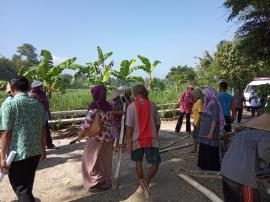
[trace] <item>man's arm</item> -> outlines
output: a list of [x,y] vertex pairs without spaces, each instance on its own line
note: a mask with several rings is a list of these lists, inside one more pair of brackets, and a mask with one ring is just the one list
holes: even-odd
[[160,128],[160,124],[158,125],[156,125],[157,135],[159,132]]
[[12,108],[10,104],[10,102],[7,102],[3,104],[1,108],[2,122],[2,129],[3,129],[1,141],[1,159],[0,168],[6,170],[8,169],[6,165],[6,161],[7,153],[9,149],[11,141],[12,135],[12,131],[14,123],[14,117],[12,112]]
[[128,152],[131,152],[132,150],[132,139],[133,127],[127,126],[126,129],[126,138],[128,150]]
[[0,168],[5,170],[9,169],[8,168],[6,164],[6,161],[7,153],[9,149],[12,135],[12,131],[4,131],[2,132],[1,143],[1,159],[0,157],[1,161]]

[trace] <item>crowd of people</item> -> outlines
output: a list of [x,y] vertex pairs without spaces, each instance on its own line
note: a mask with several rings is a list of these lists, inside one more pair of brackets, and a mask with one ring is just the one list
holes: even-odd
[[[253,201],[269,200],[269,196],[258,193],[258,182],[262,181],[260,177],[256,177],[256,172],[264,168],[269,169],[270,161],[270,115],[266,113],[259,117],[243,125],[245,130],[235,134],[233,138],[229,139],[232,134],[232,124],[235,120],[237,115],[237,123],[241,124],[244,103],[245,99],[241,93],[240,89],[235,89],[234,97],[227,92],[228,86],[228,82],[221,82],[219,85],[219,92],[209,86],[202,90],[196,89],[191,85],[188,86],[186,91],[182,94],[179,100],[179,118],[175,129],[176,133],[180,131],[183,118],[183,115],[186,115],[186,132],[190,132],[190,115],[192,115],[194,127],[193,134],[193,153],[197,153],[197,145],[199,142],[199,148],[197,166],[202,170],[219,171],[222,176],[223,184],[223,191],[225,202]],[[253,118],[254,115],[254,109],[251,109]]]
[[[175,130],[176,134],[180,132],[184,115],[186,119],[186,132],[191,133],[191,115],[193,119],[193,129],[192,133],[193,141],[192,153],[198,153],[197,165],[201,170],[220,171],[223,181],[223,194],[226,202],[243,201],[248,198],[252,201],[259,201],[259,195],[256,174],[258,161],[270,162],[270,118],[268,114],[263,115],[258,123],[257,119],[247,126],[248,129],[238,133],[230,140],[232,125],[237,115],[237,124],[241,123],[244,99],[239,88],[235,90],[234,97],[227,92],[228,82],[220,82],[219,87],[219,92],[209,86],[201,90],[189,84],[179,100],[179,116]],[[82,175],[84,188],[92,192],[101,189],[109,189],[112,185],[112,162],[113,152],[118,150],[120,134],[124,129],[126,147],[132,159],[136,164],[136,170],[139,186],[137,190],[149,199],[151,192],[149,184],[158,171],[161,160],[159,152],[159,146],[158,135],[161,123],[157,107],[148,97],[148,91],[144,85],[138,84],[131,89],[122,87],[111,91],[110,101],[106,99],[107,90],[103,84],[92,87],[90,91],[93,101],[89,104],[86,116],[82,124],[78,136],[78,141],[86,137],[86,141],[82,158]],[[51,116],[48,100],[41,81],[32,81],[29,93],[29,81],[24,77],[19,77],[11,80],[7,88],[8,97],[1,106],[0,120],[1,142],[1,162],[0,167],[2,172],[8,172],[8,176],[13,189],[17,196],[19,201],[28,202],[35,201],[32,191],[35,175],[40,159],[46,159],[46,149],[57,149],[53,143],[48,122]],[[17,152],[16,157],[9,168],[6,163],[7,154],[13,150]],[[146,175],[143,171],[143,158],[151,165]],[[124,115],[124,126],[120,123]]]

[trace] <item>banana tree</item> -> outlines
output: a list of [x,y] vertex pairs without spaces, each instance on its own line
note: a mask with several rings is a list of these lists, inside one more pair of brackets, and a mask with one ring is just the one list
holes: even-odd
[[87,66],[80,66],[77,68],[78,70],[76,74],[74,75],[74,79],[76,79],[82,76],[82,75],[86,76],[86,77],[90,83],[95,84],[108,84],[108,82],[112,74],[112,71],[114,70],[111,69],[114,64],[113,60],[106,64],[106,60],[111,56],[112,56],[113,52],[103,53],[101,48],[98,45],[97,49],[98,53],[98,60],[94,62],[90,62],[85,65]]
[[152,74],[154,70],[157,66],[157,65],[161,63],[160,61],[156,60],[152,63],[150,62],[148,58],[144,57],[145,56],[138,55],[138,57],[142,63],[142,65],[138,66],[138,69],[140,69],[144,71],[148,74],[148,87],[151,89],[152,84],[154,80],[154,78]]
[[0,80],[0,89],[3,89],[7,86],[8,82],[4,80]]
[[53,63],[53,59],[51,53],[47,50],[41,50],[41,55],[40,53],[41,58],[40,63],[36,65],[29,68],[21,68],[19,72],[19,75],[27,77],[30,80],[39,80],[43,81],[44,85],[45,88],[49,95],[49,99],[50,97],[51,99],[52,93],[61,91],[63,89],[61,73],[66,69],[74,69],[78,67],[76,66],[80,66],[74,63],[76,59],[75,57],[71,59],[69,59],[59,64],[54,66]]
[[118,79],[125,85],[126,85],[132,82],[144,82],[144,80],[140,77],[135,76],[131,76],[131,74],[138,68],[134,65],[136,64],[136,60],[134,59],[129,60],[131,61],[127,60],[122,60],[120,64],[120,70],[118,71],[113,71],[112,74]]

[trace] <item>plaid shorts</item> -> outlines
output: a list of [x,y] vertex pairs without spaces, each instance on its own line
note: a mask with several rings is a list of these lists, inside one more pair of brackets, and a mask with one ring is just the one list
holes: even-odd
[[134,161],[143,161],[144,154],[146,157],[147,162],[153,165],[159,165],[161,162],[160,154],[159,153],[159,149],[154,147],[149,147],[145,148],[140,148],[135,150],[131,152],[131,160]]

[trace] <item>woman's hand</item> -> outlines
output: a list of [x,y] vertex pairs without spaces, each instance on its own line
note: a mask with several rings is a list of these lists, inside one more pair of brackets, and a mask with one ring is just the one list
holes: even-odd
[[79,141],[85,137],[85,132],[86,131],[82,130],[78,132],[78,135],[77,140]]
[[213,138],[213,134],[212,133],[208,133],[207,138],[208,140],[212,140]]

